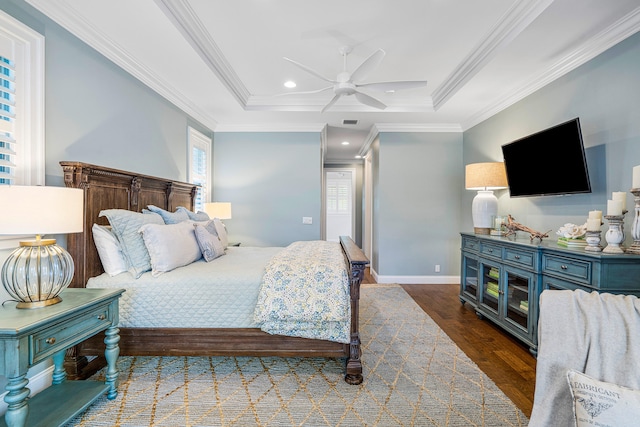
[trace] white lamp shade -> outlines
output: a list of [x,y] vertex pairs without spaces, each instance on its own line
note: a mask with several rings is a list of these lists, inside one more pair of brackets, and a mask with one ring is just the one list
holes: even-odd
[[231,203],[227,202],[213,202],[209,203],[205,203],[204,210],[210,218],[228,219],[232,219]]
[[0,217],[0,235],[37,235],[74,233],[83,231],[83,217],[84,193],[82,189],[47,186],[30,186],[0,185],[0,199],[2,206],[2,213]]
[[[475,230],[484,229],[488,229],[492,228],[492,219],[497,215],[498,207],[498,200],[491,190],[480,190],[474,198],[472,205],[472,211],[473,225]],[[487,230],[486,234],[489,234]]]

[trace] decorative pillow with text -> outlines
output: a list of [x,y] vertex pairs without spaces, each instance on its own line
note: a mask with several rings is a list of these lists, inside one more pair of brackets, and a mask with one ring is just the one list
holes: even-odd
[[567,377],[574,402],[574,414],[577,427],[594,426],[613,427],[640,425],[640,391],[617,385],[597,380],[574,370],[568,370]]

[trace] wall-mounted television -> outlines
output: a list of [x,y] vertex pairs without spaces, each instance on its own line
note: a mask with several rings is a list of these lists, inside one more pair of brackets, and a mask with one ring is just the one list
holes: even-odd
[[579,118],[571,120],[522,138],[502,146],[504,160],[508,184],[511,197],[517,197],[559,195],[581,193],[590,193],[591,189]]

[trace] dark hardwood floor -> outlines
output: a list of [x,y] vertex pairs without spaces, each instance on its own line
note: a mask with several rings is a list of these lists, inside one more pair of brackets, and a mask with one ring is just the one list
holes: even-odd
[[[479,319],[472,308],[468,304],[462,305],[458,297],[459,285],[401,285],[405,290],[444,331],[479,367],[526,415],[530,416],[533,402],[536,360],[529,352],[528,346],[513,338],[490,321]],[[367,270],[363,283],[376,283]]]

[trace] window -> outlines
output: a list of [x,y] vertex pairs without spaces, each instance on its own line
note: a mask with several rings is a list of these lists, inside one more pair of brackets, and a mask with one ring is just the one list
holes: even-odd
[[[0,10],[0,185],[45,185],[45,178],[44,104],[44,37],[4,12]],[[0,249],[14,248],[22,238],[0,236]]]
[[351,183],[350,179],[328,179],[326,188],[327,194],[327,214],[349,214],[351,210],[349,193],[351,190]]
[[204,210],[204,204],[210,200],[211,178],[211,138],[198,131],[190,127],[188,128],[189,170],[189,182],[200,186],[196,197],[194,209],[196,212]]

